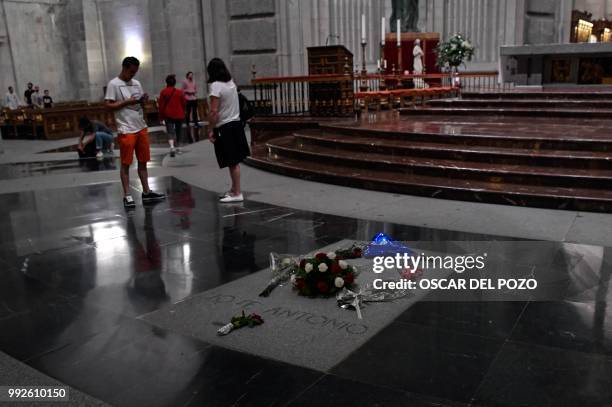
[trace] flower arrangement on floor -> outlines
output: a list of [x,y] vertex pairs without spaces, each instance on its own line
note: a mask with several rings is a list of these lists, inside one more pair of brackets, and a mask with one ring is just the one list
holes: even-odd
[[464,65],[466,61],[470,61],[474,55],[475,49],[471,42],[458,33],[451,37],[448,41],[440,43],[436,50],[437,56],[437,64],[442,68],[449,68],[455,72],[459,66]]
[[[295,286],[294,282],[296,274],[305,267],[300,267],[304,262],[301,256],[289,254],[278,254],[274,252],[270,254],[270,269],[272,273],[272,277],[265,289],[258,295],[261,297],[268,297],[275,288],[280,285],[291,279],[292,284]],[[331,261],[330,257],[338,262],[342,259],[344,264],[344,260],[361,258],[364,249],[363,245],[354,244],[350,247],[345,249],[341,249],[328,253],[327,259]],[[331,290],[330,294],[338,290]],[[312,296],[317,296],[316,291]],[[333,267],[329,263],[327,267]],[[353,278],[356,276],[353,273]]]
[[355,268],[347,263],[341,255],[336,254],[336,252],[330,252],[328,253],[319,253],[311,258],[305,258],[301,260],[297,269],[291,278],[294,289],[301,295],[311,297],[332,295],[344,287],[348,288],[352,287],[356,276],[356,272]]

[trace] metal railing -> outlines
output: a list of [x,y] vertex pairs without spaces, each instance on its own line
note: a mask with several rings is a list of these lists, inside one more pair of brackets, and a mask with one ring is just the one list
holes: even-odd
[[317,116],[349,116],[354,114],[356,93],[385,91],[386,90],[433,87],[458,88],[462,91],[505,91],[513,88],[513,84],[500,84],[498,72],[470,72],[453,75],[448,73],[396,75],[382,74],[362,74],[358,73],[342,75],[338,74],[278,77],[253,78],[252,83],[256,114],[262,116],[275,116],[279,115],[298,116],[304,115]]

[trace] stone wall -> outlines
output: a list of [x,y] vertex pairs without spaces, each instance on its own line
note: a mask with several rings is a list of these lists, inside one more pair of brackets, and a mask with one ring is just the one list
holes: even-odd
[[[244,86],[250,83],[253,64],[258,76],[299,75],[307,73],[307,47],[329,44],[344,44],[354,55],[355,69],[361,66],[361,14],[365,14],[367,21],[367,46],[365,58],[368,69],[374,71],[379,56],[380,24],[383,15],[390,24],[391,0],[43,0],[0,0],[0,83],[3,94],[8,84],[16,84],[19,93],[23,94],[25,83],[31,81],[50,89],[56,100],[75,99],[101,100],[104,85],[119,72],[121,59],[131,53],[143,61],[138,78],[150,94],[155,95],[164,85],[165,75],[175,73],[180,81],[187,71],[193,71],[203,96],[206,90],[205,63],[215,56],[225,60],[239,85]],[[444,39],[457,32],[465,34],[478,47],[475,57],[468,70],[493,70],[499,68],[499,47],[503,45],[520,45],[526,43],[561,42],[569,40],[569,21],[574,0],[420,0],[419,30],[440,32]],[[575,0],[591,4],[603,4],[602,13],[612,13],[611,1]]]
[[612,0],[575,0],[574,8],[581,11],[587,11],[593,14],[593,19],[600,19],[605,18],[612,19]]
[[41,91],[48,88],[52,95],[59,99],[73,99],[78,95],[77,84],[73,83],[70,67],[70,51],[66,40],[67,28],[65,22],[66,3],[58,0],[42,0],[27,2],[2,1],[2,9],[5,14],[1,24],[5,33],[4,39],[0,45],[1,66],[0,79],[2,85],[2,96],[6,91],[7,86],[13,85],[22,99],[28,81],[40,86]]

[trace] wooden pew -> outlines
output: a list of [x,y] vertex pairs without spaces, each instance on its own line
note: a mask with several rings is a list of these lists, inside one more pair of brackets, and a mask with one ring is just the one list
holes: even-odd
[[[79,133],[78,124],[79,118],[85,116],[91,119],[103,122],[110,128],[115,130],[116,126],[113,112],[105,108],[104,102],[71,101],[54,104],[54,108],[40,109],[34,109],[26,108],[14,110],[3,109],[0,124],[8,130],[10,138],[42,138],[50,140],[77,137]],[[150,126],[159,124],[158,104],[156,99],[151,99],[144,106],[145,119]],[[208,113],[207,99],[199,99],[198,109],[201,120],[205,120]]]

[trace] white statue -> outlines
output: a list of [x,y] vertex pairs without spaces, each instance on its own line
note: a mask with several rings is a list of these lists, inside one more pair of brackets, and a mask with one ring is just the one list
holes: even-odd
[[[424,53],[420,45],[421,43],[420,39],[416,39],[414,44],[413,53],[413,70],[414,74],[423,74],[424,69],[423,62]],[[426,88],[430,86],[425,82],[423,78],[414,78],[415,88]]]
[[420,45],[421,42],[420,39],[416,39],[414,45],[415,43],[413,50],[413,70],[415,74],[422,74],[423,72],[423,61],[424,53]]

